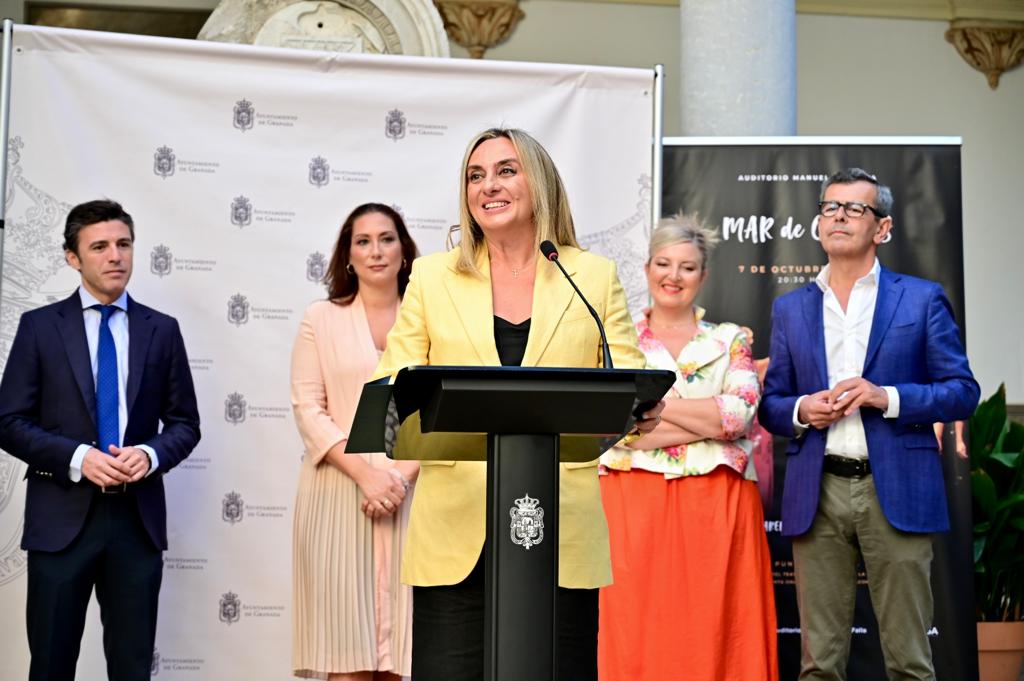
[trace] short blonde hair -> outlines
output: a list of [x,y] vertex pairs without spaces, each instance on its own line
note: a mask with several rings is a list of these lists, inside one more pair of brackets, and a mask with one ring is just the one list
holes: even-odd
[[456,267],[459,272],[480,275],[477,263],[484,245],[484,234],[472,217],[468,204],[467,181],[467,171],[471,154],[485,141],[501,138],[508,139],[516,150],[531,196],[533,218],[536,229],[536,248],[545,240],[550,240],[558,246],[570,246],[579,248],[566,191],[558,171],[549,155],[539,142],[523,130],[512,128],[491,128],[476,135],[468,145],[462,162],[460,181],[460,241],[461,251]]
[[701,254],[701,269],[705,269],[711,253],[720,240],[716,229],[706,226],[696,214],[686,214],[680,213],[670,217],[661,219],[650,237],[648,263],[659,250],[681,243],[693,243]]

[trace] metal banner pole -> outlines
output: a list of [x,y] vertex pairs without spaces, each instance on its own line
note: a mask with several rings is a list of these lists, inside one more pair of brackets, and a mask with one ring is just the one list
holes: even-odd
[[649,233],[655,229],[662,215],[663,149],[663,126],[664,68],[663,64],[655,64],[654,69],[655,77],[654,81],[653,142],[653,148],[651,194],[651,220]]
[[2,290],[3,270],[3,259],[5,230],[8,164],[8,144],[10,117],[11,65],[14,22],[10,19],[4,19],[2,23],[3,30],[2,47],[2,65],[0,65],[0,142],[0,191],[2,195],[0,202],[0,290]]

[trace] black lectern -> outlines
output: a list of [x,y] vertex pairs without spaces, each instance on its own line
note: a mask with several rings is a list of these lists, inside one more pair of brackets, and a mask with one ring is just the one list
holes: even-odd
[[594,460],[632,428],[636,417],[657,402],[676,380],[673,372],[654,370],[421,366],[401,370],[392,384],[374,383],[365,385],[347,445],[347,452],[385,451],[395,459],[487,460],[487,536],[485,546],[485,681],[556,680],[556,590],[558,574],[559,461],[578,462]]

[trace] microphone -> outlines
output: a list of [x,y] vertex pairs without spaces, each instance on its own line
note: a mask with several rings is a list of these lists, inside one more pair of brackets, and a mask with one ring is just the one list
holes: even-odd
[[606,336],[604,327],[596,311],[590,304],[567,272],[558,260],[558,252],[555,246],[551,241],[545,240],[540,245],[540,249],[545,258],[555,264],[571,285],[597,324],[601,339],[603,355],[603,364],[605,368],[610,369],[614,368],[610,351]]

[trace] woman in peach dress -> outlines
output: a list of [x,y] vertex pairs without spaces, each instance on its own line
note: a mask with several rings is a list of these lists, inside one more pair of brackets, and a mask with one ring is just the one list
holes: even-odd
[[375,368],[398,309],[417,250],[398,212],[382,204],[363,204],[349,215],[341,229],[325,280],[329,298],[311,304],[303,317],[292,355],[291,397],[296,423],[305,447],[295,506],[293,548],[293,673],[298,677],[353,681],[397,680],[411,669],[411,588],[399,584],[399,559],[419,463],[390,461],[384,454],[344,455],[347,437],[362,387]]

